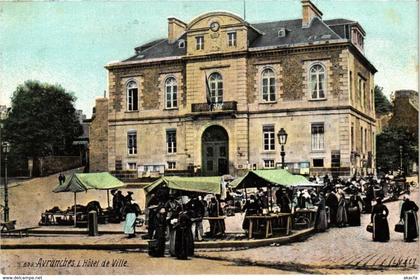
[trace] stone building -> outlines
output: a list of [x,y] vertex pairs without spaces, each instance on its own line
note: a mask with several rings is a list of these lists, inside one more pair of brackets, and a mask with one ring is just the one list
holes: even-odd
[[[277,132],[283,127],[288,134],[285,161],[288,168],[294,172],[309,171],[314,174],[333,173],[344,175],[374,167],[375,114],[373,93],[375,68],[364,55],[364,42],[365,32],[358,22],[345,19],[323,20],[321,11],[308,0],[302,0],[302,19],[257,23],[249,23],[237,15],[227,12],[210,12],[196,17],[188,23],[172,17],[168,19],[168,37],[137,47],[133,56],[123,61],[107,64],[109,99],[97,101],[97,117],[100,110],[108,110],[92,122],[91,135],[91,166],[96,162],[97,170],[138,170],[140,174],[151,172],[169,172],[196,171],[204,175],[241,174],[250,168],[276,168],[281,161]],[[93,133],[98,133],[99,137],[94,138]]]

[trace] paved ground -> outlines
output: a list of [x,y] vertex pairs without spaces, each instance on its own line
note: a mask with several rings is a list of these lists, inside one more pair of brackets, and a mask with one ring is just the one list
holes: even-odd
[[[390,211],[390,215],[388,220],[390,227],[390,241],[386,243],[373,242],[371,235],[365,229],[370,220],[370,215],[363,215],[361,227],[331,228],[328,232],[314,235],[305,241],[277,247],[273,246],[239,251],[223,252],[212,252],[198,253],[202,257],[240,262],[247,264],[253,264],[271,266],[282,268],[298,266],[304,271],[310,272],[314,270],[331,269],[340,269],[369,270],[373,272],[386,271],[391,271],[408,273],[417,272],[419,265],[419,242],[407,243],[403,241],[403,235],[393,231],[393,227],[399,220],[400,201],[386,203]],[[411,195],[413,200],[419,202],[419,192],[417,188]]]

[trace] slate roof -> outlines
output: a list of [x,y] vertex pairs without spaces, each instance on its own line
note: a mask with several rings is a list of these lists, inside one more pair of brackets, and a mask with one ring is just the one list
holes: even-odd
[[[249,48],[281,46],[310,43],[317,41],[324,41],[338,39],[346,39],[345,32],[341,32],[339,27],[344,25],[358,23],[353,21],[345,19],[336,19],[323,21],[315,17],[308,28],[302,28],[302,19],[289,20],[250,24],[250,25],[264,34],[256,37],[250,44]],[[186,48],[179,48],[178,45],[179,40],[186,40],[186,33],[179,39],[170,45],[167,39],[162,39],[156,40],[135,48],[137,54],[123,61],[133,61],[147,59],[182,56],[186,54]],[[285,37],[279,37],[278,32],[281,28],[285,28],[287,33]]]

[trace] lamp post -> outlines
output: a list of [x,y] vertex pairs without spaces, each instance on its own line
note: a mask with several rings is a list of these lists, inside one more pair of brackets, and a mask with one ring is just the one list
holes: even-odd
[[7,142],[3,142],[2,145],[2,151],[4,155],[4,161],[5,165],[4,170],[5,168],[4,181],[4,222],[9,222],[9,216],[8,197],[8,187],[7,168],[8,154],[10,151],[10,144]]
[[284,146],[285,145],[287,141],[287,137],[288,135],[284,129],[285,128],[281,128],[277,134],[278,139],[279,143],[281,146],[281,153],[280,153],[282,160],[282,169],[286,168],[285,167],[285,163],[284,158],[285,157]]

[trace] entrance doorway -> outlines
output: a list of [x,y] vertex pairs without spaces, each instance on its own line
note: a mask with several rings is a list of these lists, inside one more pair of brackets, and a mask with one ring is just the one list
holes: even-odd
[[202,139],[202,176],[218,176],[230,173],[229,172],[228,159],[228,135],[225,129],[220,126],[215,125],[209,127],[203,132]]

